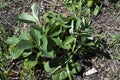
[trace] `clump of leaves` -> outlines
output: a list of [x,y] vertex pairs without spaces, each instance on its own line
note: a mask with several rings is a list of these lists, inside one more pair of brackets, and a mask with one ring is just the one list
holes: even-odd
[[6,9],[4,8],[8,5],[7,4],[5,1],[1,0],[0,3],[0,10]]
[[[5,41],[6,41],[8,34],[7,35],[6,30],[0,23],[0,78],[3,80],[7,80],[8,79],[7,76],[6,72],[8,68],[9,63],[8,62],[8,61],[10,58],[10,57],[8,53],[8,46]],[[5,64],[6,62],[7,64]]]
[[113,57],[119,60],[120,60],[120,33],[116,33],[118,34],[113,34],[109,37],[111,37],[111,41],[110,39],[108,46],[109,44],[108,49],[112,51],[110,52],[115,54],[114,55]]
[[62,14],[58,14],[51,12],[46,13],[44,16],[45,24],[43,25],[40,24],[39,17],[39,9],[36,3],[34,3],[31,8],[32,10],[32,15],[26,14],[28,13],[23,13],[18,16],[18,20],[28,23],[32,23],[30,28],[29,31],[20,32],[22,33],[17,37],[9,37],[7,41],[8,44],[10,44],[10,53],[12,54],[12,58],[14,59],[18,59],[19,58],[24,59],[24,66],[29,69],[33,68],[34,66],[38,64],[43,66],[46,72],[47,72],[52,75],[52,79],[55,80],[59,79],[60,80],[64,80],[68,77],[71,80],[73,80],[72,79],[71,75],[80,72],[81,68],[81,66],[77,59],[76,59],[75,55],[77,55],[78,50],[83,50],[81,49],[88,47],[90,50],[91,48],[96,46],[96,43],[94,41],[94,37],[92,33],[94,31],[91,29],[90,22],[85,18],[77,18],[74,16],[70,16],[65,18]]
[[[62,1],[66,6],[68,10],[72,12],[72,13],[77,15],[81,15],[82,13],[88,15],[93,14],[91,15],[97,16],[100,11],[100,10],[102,6],[98,5],[99,3],[100,5],[100,1],[98,0],[62,0]],[[76,13],[76,11],[77,11],[77,12]]]

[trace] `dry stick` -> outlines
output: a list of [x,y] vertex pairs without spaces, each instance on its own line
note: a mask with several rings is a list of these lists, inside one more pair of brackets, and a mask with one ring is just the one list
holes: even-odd
[[15,65],[15,63],[11,63],[13,64],[8,68],[7,72],[9,72],[11,68]]
[[50,4],[54,5],[53,10],[55,9],[59,1],[60,0],[57,0],[55,4],[47,0],[43,0],[46,2]]
[[50,4],[55,5],[55,4],[47,0],[43,0],[46,2]]
[[59,1],[60,0],[56,0],[58,1],[54,4],[54,6],[53,10],[55,10],[56,7]]
[[21,78],[17,77],[14,77],[16,78],[9,77],[10,80],[19,80]]
[[[16,26],[13,25],[5,19],[4,18],[3,21],[2,21],[0,22],[5,23],[6,22],[6,23],[11,26],[14,27]],[[3,22],[4,20],[5,21],[5,22]]]
[[31,0],[31,2],[30,0],[28,4],[30,5],[34,0]]

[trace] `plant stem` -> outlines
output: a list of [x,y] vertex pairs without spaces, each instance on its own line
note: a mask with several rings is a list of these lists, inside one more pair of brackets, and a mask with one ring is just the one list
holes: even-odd
[[66,67],[67,71],[69,80],[72,80],[71,75],[69,69],[68,64],[67,62]]

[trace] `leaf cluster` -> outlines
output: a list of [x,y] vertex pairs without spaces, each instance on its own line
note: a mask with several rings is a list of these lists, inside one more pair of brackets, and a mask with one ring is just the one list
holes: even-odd
[[[102,6],[100,2],[100,0],[62,0],[63,4],[65,4],[68,10],[72,12],[72,13],[78,15],[76,16],[81,16],[81,14],[85,14],[88,15],[93,14],[91,15],[97,16],[99,13]],[[84,12],[83,13],[83,11],[84,11]]]
[[6,8],[7,7],[7,3],[3,0],[1,0],[0,3],[0,11]]
[[29,69],[31,69],[35,67],[37,65],[41,65],[44,67],[45,71],[51,74],[52,75],[52,79],[55,80],[59,79],[60,80],[64,80],[68,77],[71,80],[72,80],[71,75],[80,72],[81,68],[81,67],[80,63],[76,59],[75,55],[79,55],[76,53],[80,50],[85,50],[86,48],[90,49],[98,47],[96,45],[95,39],[93,35],[93,31],[90,25],[91,25],[90,21],[86,18],[83,17],[81,18],[73,16],[64,17],[62,14],[58,14],[51,12],[46,13],[44,16],[45,24],[43,25],[40,24],[39,17],[39,8],[37,4],[35,3],[34,3],[31,8],[32,10],[32,15],[26,14],[28,13],[23,13],[18,16],[18,20],[27,23],[32,23],[30,28],[29,31],[27,31],[21,32],[21,33],[18,37],[14,36],[15,37],[10,37],[7,39],[7,43],[11,45],[10,46],[9,49],[13,59],[20,59],[20,58],[24,60],[24,66]]

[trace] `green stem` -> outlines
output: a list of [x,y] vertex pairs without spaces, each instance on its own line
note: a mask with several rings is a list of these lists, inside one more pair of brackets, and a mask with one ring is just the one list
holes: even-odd
[[54,70],[49,74],[52,74],[62,67],[63,66],[59,66]]
[[39,24],[37,25],[41,27],[41,24],[39,20],[37,24]]
[[69,80],[72,80],[71,75],[69,69],[68,64],[67,62],[66,67]]
[[68,63],[71,59],[73,56],[74,55],[70,55],[70,58],[66,61],[65,62],[65,63],[59,66],[50,73],[51,74],[52,74],[62,67],[63,65],[68,64]]

